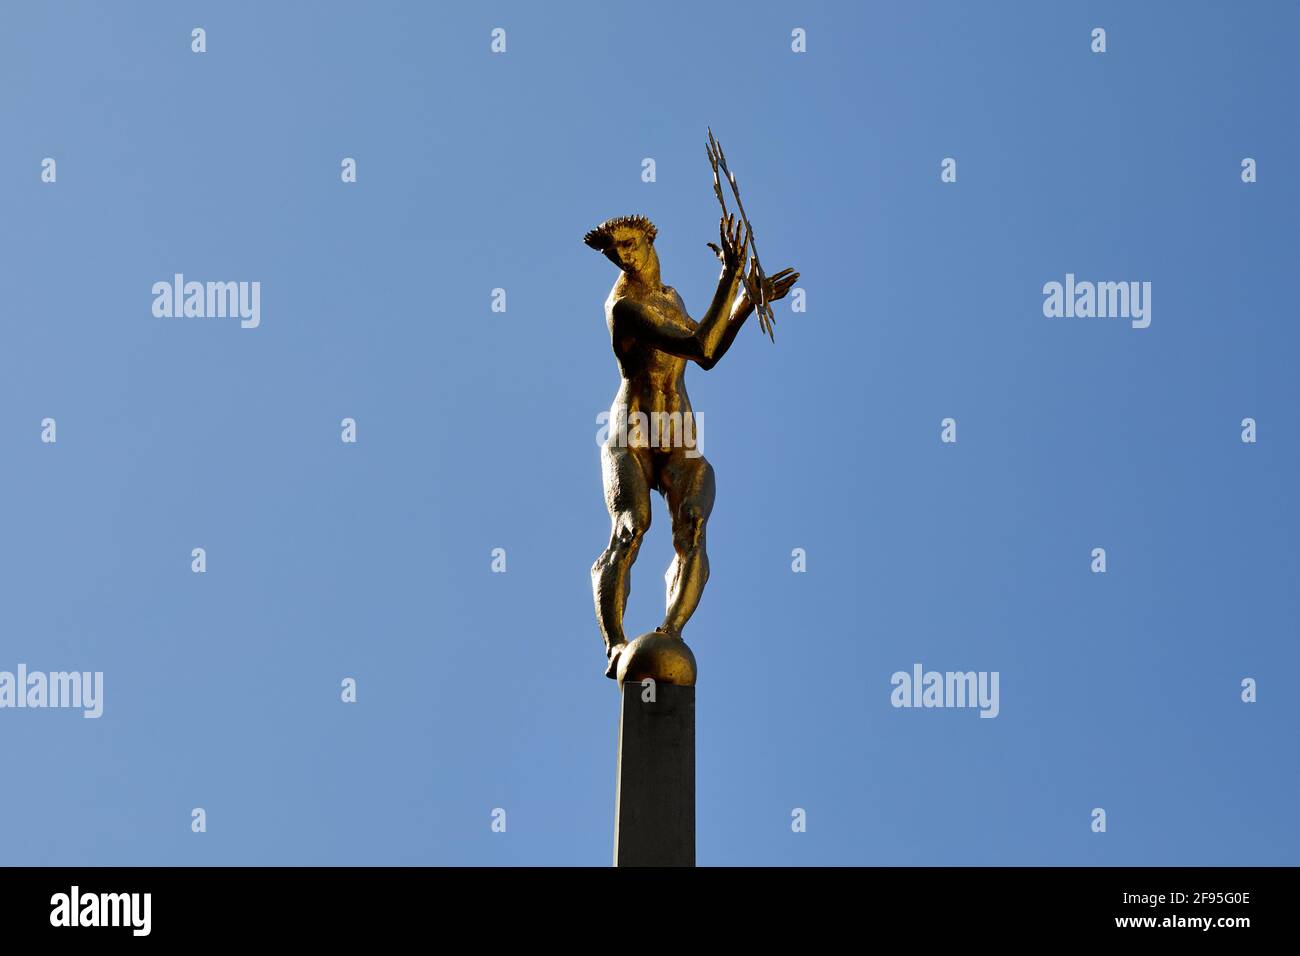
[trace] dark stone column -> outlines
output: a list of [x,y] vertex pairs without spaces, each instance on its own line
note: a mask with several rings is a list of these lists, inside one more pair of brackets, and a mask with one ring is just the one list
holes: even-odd
[[621,688],[622,701],[619,743],[614,856],[614,866],[695,866],[695,687],[656,683],[653,702],[642,699],[650,694],[640,683],[629,680]]

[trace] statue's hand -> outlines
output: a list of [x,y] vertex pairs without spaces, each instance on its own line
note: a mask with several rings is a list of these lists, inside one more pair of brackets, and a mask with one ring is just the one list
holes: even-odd
[[[795,272],[790,268],[786,268],[775,274],[765,277],[764,290],[766,301],[771,302],[777,301],[785,297],[800,277],[799,273]],[[759,280],[756,265],[756,259],[751,257],[751,262],[748,281],[756,286]],[[746,306],[755,305],[750,303],[747,292],[742,291],[742,304]]]
[[719,228],[721,247],[713,243],[707,244],[723,264],[724,272],[734,276],[740,271],[744,263],[749,240],[748,230],[744,223],[736,221],[734,215],[721,217]]

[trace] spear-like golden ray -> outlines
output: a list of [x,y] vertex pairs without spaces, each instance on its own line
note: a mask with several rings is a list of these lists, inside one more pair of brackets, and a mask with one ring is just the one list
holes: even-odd
[[745,212],[734,173],[730,171],[720,144],[713,135],[710,127],[706,149],[713,172],[715,194],[720,203],[724,218],[729,214],[721,185],[721,174],[725,176],[735,200],[741,220],[745,227],[748,247],[752,248],[751,269],[746,271],[744,249],[741,255],[741,278],[748,298],[754,306],[761,329],[774,343],[774,312],[766,297],[767,279],[760,262],[753,228]]

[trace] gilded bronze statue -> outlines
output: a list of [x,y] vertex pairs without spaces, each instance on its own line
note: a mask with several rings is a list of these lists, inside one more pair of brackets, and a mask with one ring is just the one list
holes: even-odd
[[[771,303],[784,297],[800,276],[789,268],[767,277],[753,248],[753,234],[722,151],[709,133],[709,158],[714,171],[714,191],[723,208],[717,244],[707,243],[722,265],[712,302],[699,322],[691,319],[678,292],[663,283],[655,247],[656,226],[643,216],[624,216],[605,221],[585,235],[584,243],[603,254],[621,270],[605,303],[605,317],[621,378],[610,412],[610,434],[601,454],[605,499],[612,525],[609,544],[591,568],[596,615],[606,646],[607,676],[623,681],[649,677],[668,683],[694,685],[695,659],[682,638],[682,630],[696,608],[709,575],[705,528],[715,500],[714,470],[691,440],[695,416],[683,380],[688,361],[710,370],[719,362],[752,312],[758,311],[762,328],[771,336]],[[630,587],[630,571],[651,520],[651,490],[662,493],[671,518],[675,556],[668,570],[665,617],[655,631],[627,642],[622,620]],[[720,169],[734,193],[740,217],[728,213],[721,187]],[[671,423],[646,435],[637,422]]]

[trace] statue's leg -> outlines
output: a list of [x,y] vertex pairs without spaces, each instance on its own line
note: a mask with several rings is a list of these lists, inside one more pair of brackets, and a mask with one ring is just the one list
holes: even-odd
[[622,621],[630,586],[630,571],[651,518],[651,502],[646,466],[637,449],[607,445],[602,450],[602,470],[606,505],[611,517],[611,536],[608,546],[592,566],[591,572],[597,621],[606,645],[610,677],[616,665],[617,653],[626,642]]
[[715,481],[713,469],[703,457],[689,457],[679,448],[661,472],[661,482],[672,521],[675,557],[666,574],[667,594],[665,619],[659,630],[680,636],[681,631],[697,607],[710,572],[706,548],[706,525],[714,503]]

